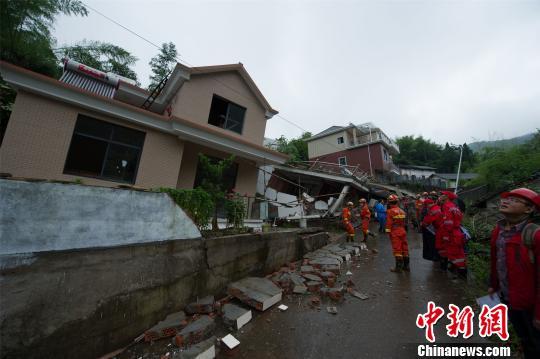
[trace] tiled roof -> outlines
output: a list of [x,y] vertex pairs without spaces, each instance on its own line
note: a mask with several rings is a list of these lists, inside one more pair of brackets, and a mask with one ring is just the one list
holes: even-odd
[[69,70],[65,70],[59,81],[72,85],[90,92],[109,98],[113,98],[116,88],[112,85],[99,80],[74,71]]

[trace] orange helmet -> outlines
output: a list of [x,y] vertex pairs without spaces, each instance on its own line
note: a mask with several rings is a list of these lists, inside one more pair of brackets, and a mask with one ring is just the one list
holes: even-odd
[[397,202],[398,200],[398,196],[394,194],[390,194],[392,195],[389,195],[388,200],[388,202]]

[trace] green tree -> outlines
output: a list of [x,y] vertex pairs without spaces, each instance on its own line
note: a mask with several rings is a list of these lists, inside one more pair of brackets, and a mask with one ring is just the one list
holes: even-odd
[[312,136],[311,132],[304,132],[300,137],[289,140],[282,135],[281,137],[276,140],[277,144],[277,151],[284,153],[290,156],[289,162],[308,161],[308,148],[306,140]]
[[213,161],[203,154],[199,154],[199,167],[202,174],[202,179],[200,187],[209,194],[214,204],[214,215],[212,221],[212,230],[218,230],[217,218],[218,216],[218,208],[225,198],[225,191],[226,189],[223,182],[223,174],[228,168],[232,166],[235,157],[232,154],[229,158],[217,161]]
[[51,32],[56,16],[60,14],[87,16],[88,12],[83,3],[78,0],[30,0],[8,1],[2,0],[0,7],[0,58],[4,60],[35,71],[52,76],[58,76],[60,71],[56,57],[52,49],[56,41]]
[[[56,16],[60,14],[86,16],[88,12],[83,3],[78,0],[26,0],[12,1],[0,0],[0,59],[46,75],[56,77],[60,76],[60,68],[56,57],[53,51],[53,47],[56,41],[51,32]],[[0,143],[2,141],[15,97],[15,91],[8,87],[4,81],[0,78]]]
[[84,40],[71,46],[63,47],[61,53],[64,56],[89,66],[105,72],[111,72],[137,81],[137,75],[131,68],[138,59],[129,52],[116,45],[109,43],[97,41],[90,41]]
[[152,71],[152,75],[150,75],[150,83],[147,90],[151,91],[164,79],[165,79],[172,69],[176,66],[177,62],[176,58],[177,54],[176,46],[171,42],[167,43],[163,43],[161,48],[159,54],[152,58],[149,64]]
[[441,146],[429,140],[424,139],[422,136],[417,137],[413,136],[403,136],[396,140],[400,150],[400,153],[394,156],[393,159],[396,164],[409,165],[419,165],[436,167],[441,155]]
[[480,175],[472,183],[486,185],[493,190],[499,190],[511,185],[516,185],[528,179],[536,173],[540,172],[540,129],[531,140],[524,144],[505,148],[484,148],[480,155],[480,162],[474,170]]

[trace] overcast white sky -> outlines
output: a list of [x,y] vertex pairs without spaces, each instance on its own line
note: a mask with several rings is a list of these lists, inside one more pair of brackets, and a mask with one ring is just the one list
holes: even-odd
[[[183,60],[189,65],[198,66],[242,62],[272,106],[283,116],[306,130],[316,133],[332,125],[374,122],[390,136],[422,135],[439,143],[457,143],[510,138],[540,129],[540,1],[503,0],[499,1],[273,1],[269,0],[257,1],[167,1],[82,0],[157,44],[174,41]],[[135,69],[143,85],[147,85],[150,71],[148,62],[159,50],[91,11],[88,17],[62,17],[57,20],[55,35],[60,46],[85,39],[107,41],[123,47],[139,58]],[[275,138],[284,135],[289,138],[299,136],[302,131],[275,116],[268,122],[266,137]]]

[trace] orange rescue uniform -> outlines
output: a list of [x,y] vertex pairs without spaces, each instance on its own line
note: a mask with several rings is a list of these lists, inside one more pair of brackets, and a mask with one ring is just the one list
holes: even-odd
[[369,231],[369,225],[370,221],[371,213],[367,204],[364,204],[364,205],[361,210],[360,217],[361,215],[362,231],[365,237],[367,235]]
[[343,210],[342,215],[343,224],[344,228],[348,234],[348,240],[354,240],[355,231],[353,226],[351,222],[352,220],[352,214],[351,210],[347,207],[346,206]]
[[404,211],[396,205],[392,205],[387,211],[386,233],[388,231],[391,241],[392,245],[393,253],[396,258],[400,259],[404,257],[409,257],[408,245],[406,235],[405,224],[406,226],[406,215]]

